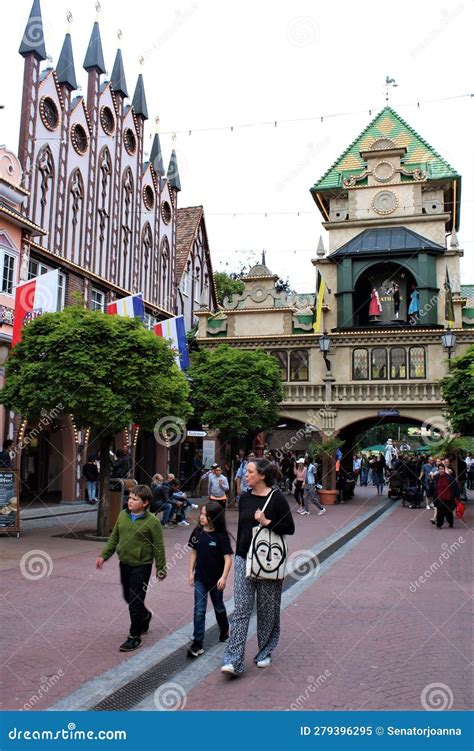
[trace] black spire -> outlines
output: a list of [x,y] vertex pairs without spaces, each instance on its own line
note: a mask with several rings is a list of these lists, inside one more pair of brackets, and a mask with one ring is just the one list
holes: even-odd
[[150,161],[155,171],[159,177],[165,177],[165,171],[162,154],[160,141],[159,134],[155,133],[150,155]]
[[100,33],[98,21],[95,21],[83,65],[84,69],[88,71],[95,69],[100,73],[105,73],[106,71],[103,55]]
[[177,191],[181,191],[180,179],[177,161],[176,152],[173,148],[168,168],[167,177],[169,183],[171,187],[176,189]]
[[46,60],[47,56],[45,47],[43,27],[39,0],[34,0],[21,42],[19,50],[19,54],[25,57],[30,54],[34,55],[40,60]]
[[139,74],[132,102],[132,106],[134,110],[136,116],[140,116],[144,119],[148,119],[148,115],[147,106],[144,87],[143,78],[142,74]]
[[71,35],[66,33],[63,45],[56,69],[57,78],[59,83],[67,86],[70,90],[74,90],[78,88],[76,79],[74,62],[71,39]]
[[121,50],[117,49],[116,57],[113,66],[111,78],[111,88],[114,93],[120,93],[124,97],[128,97],[128,93],[124,70]]

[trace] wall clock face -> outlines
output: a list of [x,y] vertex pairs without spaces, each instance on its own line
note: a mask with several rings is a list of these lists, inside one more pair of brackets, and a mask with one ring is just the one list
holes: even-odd
[[373,170],[373,175],[377,181],[382,182],[388,182],[393,176],[395,172],[395,169],[392,163],[388,161],[382,160],[376,164]]
[[375,195],[372,201],[372,207],[376,213],[383,215],[392,213],[398,206],[398,198],[392,191],[386,190],[382,190]]

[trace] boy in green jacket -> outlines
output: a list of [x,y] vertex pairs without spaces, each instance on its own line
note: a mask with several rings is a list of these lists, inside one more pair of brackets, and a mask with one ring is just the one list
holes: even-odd
[[101,554],[96,561],[96,568],[101,569],[105,561],[117,551],[120,563],[120,574],[124,598],[128,604],[131,622],[129,637],[120,647],[121,652],[130,652],[141,646],[141,636],[148,631],[152,614],[144,605],[145,598],[154,560],[156,564],[157,579],[162,580],[166,577],[166,563],[161,522],[148,510],[153,496],[148,485],[138,485],[131,490],[128,501],[128,509],[121,511],[111,534]]

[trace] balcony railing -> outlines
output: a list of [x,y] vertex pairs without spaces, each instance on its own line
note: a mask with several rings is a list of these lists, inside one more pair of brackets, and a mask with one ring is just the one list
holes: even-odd
[[[327,402],[335,407],[342,404],[385,404],[408,403],[442,403],[441,386],[436,382],[383,383],[375,382],[353,384],[331,384],[331,397]],[[324,385],[302,384],[285,384],[283,403],[292,404],[322,404],[325,400],[325,389]]]

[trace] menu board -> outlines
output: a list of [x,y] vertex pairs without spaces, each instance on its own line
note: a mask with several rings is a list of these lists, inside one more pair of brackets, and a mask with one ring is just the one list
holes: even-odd
[[0,469],[0,532],[6,531],[10,532],[19,532],[19,504],[18,481],[17,475],[14,470],[4,469]]

